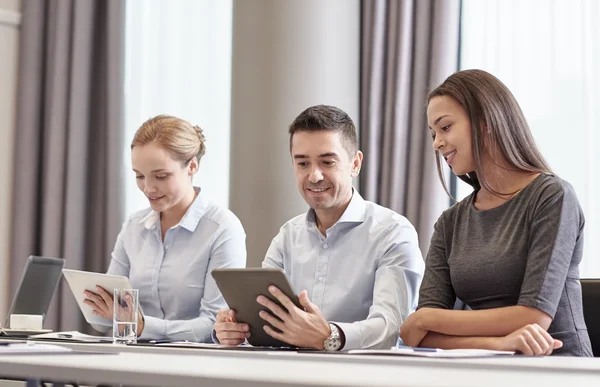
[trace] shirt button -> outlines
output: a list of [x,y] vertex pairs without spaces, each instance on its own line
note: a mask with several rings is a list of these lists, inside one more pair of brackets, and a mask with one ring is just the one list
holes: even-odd
[[328,247],[327,243],[326,245],[325,243],[323,246],[324,249],[327,249]]

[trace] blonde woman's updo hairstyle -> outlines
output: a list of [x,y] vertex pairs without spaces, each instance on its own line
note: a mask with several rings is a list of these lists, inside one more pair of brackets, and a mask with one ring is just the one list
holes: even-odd
[[141,146],[151,143],[155,143],[170,153],[174,159],[182,162],[186,164],[196,156],[199,161],[205,153],[205,138],[203,134],[203,130],[198,126],[192,126],[188,121],[172,116],[164,115],[160,115],[145,121],[137,131],[131,144],[132,149],[136,146]]

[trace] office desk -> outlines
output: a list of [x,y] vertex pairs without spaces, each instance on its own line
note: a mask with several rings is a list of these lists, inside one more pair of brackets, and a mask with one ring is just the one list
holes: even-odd
[[[528,387],[545,384],[571,386],[600,386],[600,359],[554,358],[529,358],[523,357],[472,359],[426,359],[402,357],[382,357],[281,352],[248,352],[201,349],[192,354],[177,354],[171,351],[163,353],[150,353],[146,350],[106,355],[87,354],[83,355],[0,356],[0,375],[21,379],[37,379],[61,381],[76,381],[82,384],[123,384],[136,386],[276,386],[493,386]],[[104,345],[93,345],[98,350]]]
[[[49,343],[63,346],[80,352],[137,353],[171,355],[203,356],[222,357],[260,358],[269,359],[276,357],[284,359],[297,359],[299,355],[303,359],[314,359],[315,361],[354,362],[395,365],[399,363],[409,363],[424,360],[419,358],[394,356],[374,356],[322,353],[298,353],[291,351],[259,351],[212,349],[159,346],[142,346],[114,345],[110,343],[83,343],[51,341],[39,341],[43,343]],[[511,357],[481,358],[447,359],[425,359],[430,363],[451,365],[459,363],[463,364],[484,365],[513,368],[520,367],[540,369],[579,370],[600,371],[600,358],[594,358],[548,357],[544,358],[519,356]]]

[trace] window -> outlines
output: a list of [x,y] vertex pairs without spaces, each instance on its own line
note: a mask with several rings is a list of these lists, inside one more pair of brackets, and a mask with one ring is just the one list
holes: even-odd
[[229,171],[231,72],[232,0],[177,0],[127,0],[126,33],[125,118],[126,130],[125,163],[123,176],[126,192],[126,216],[139,209],[148,207],[147,198],[138,190],[131,167],[130,144],[136,130],[146,120],[158,114],[168,114],[177,116],[203,128],[207,141],[207,149],[193,183],[202,187],[202,193],[218,204],[228,208],[229,194]]
[[[520,103],[538,146],[554,172],[574,186],[586,218],[584,255],[580,268],[582,277],[600,278],[600,241],[597,237],[600,233],[600,152],[595,148],[600,140],[597,127],[600,117],[600,26],[600,2],[593,0],[485,0],[463,0],[460,63],[461,69],[478,68],[491,72],[505,83]],[[458,197],[462,198],[471,192],[470,186],[458,181]]]

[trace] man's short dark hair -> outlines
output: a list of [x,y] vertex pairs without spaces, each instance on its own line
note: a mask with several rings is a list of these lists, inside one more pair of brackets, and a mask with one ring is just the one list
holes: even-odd
[[351,158],[358,150],[358,141],[356,128],[351,118],[342,110],[334,106],[322,105],[318,105],[307,108],[299,115],[289,127],[290,141],[290,149],[291,151],[293,137],[296,132],[305,131],[332,131],[340,133],[343,146]]

